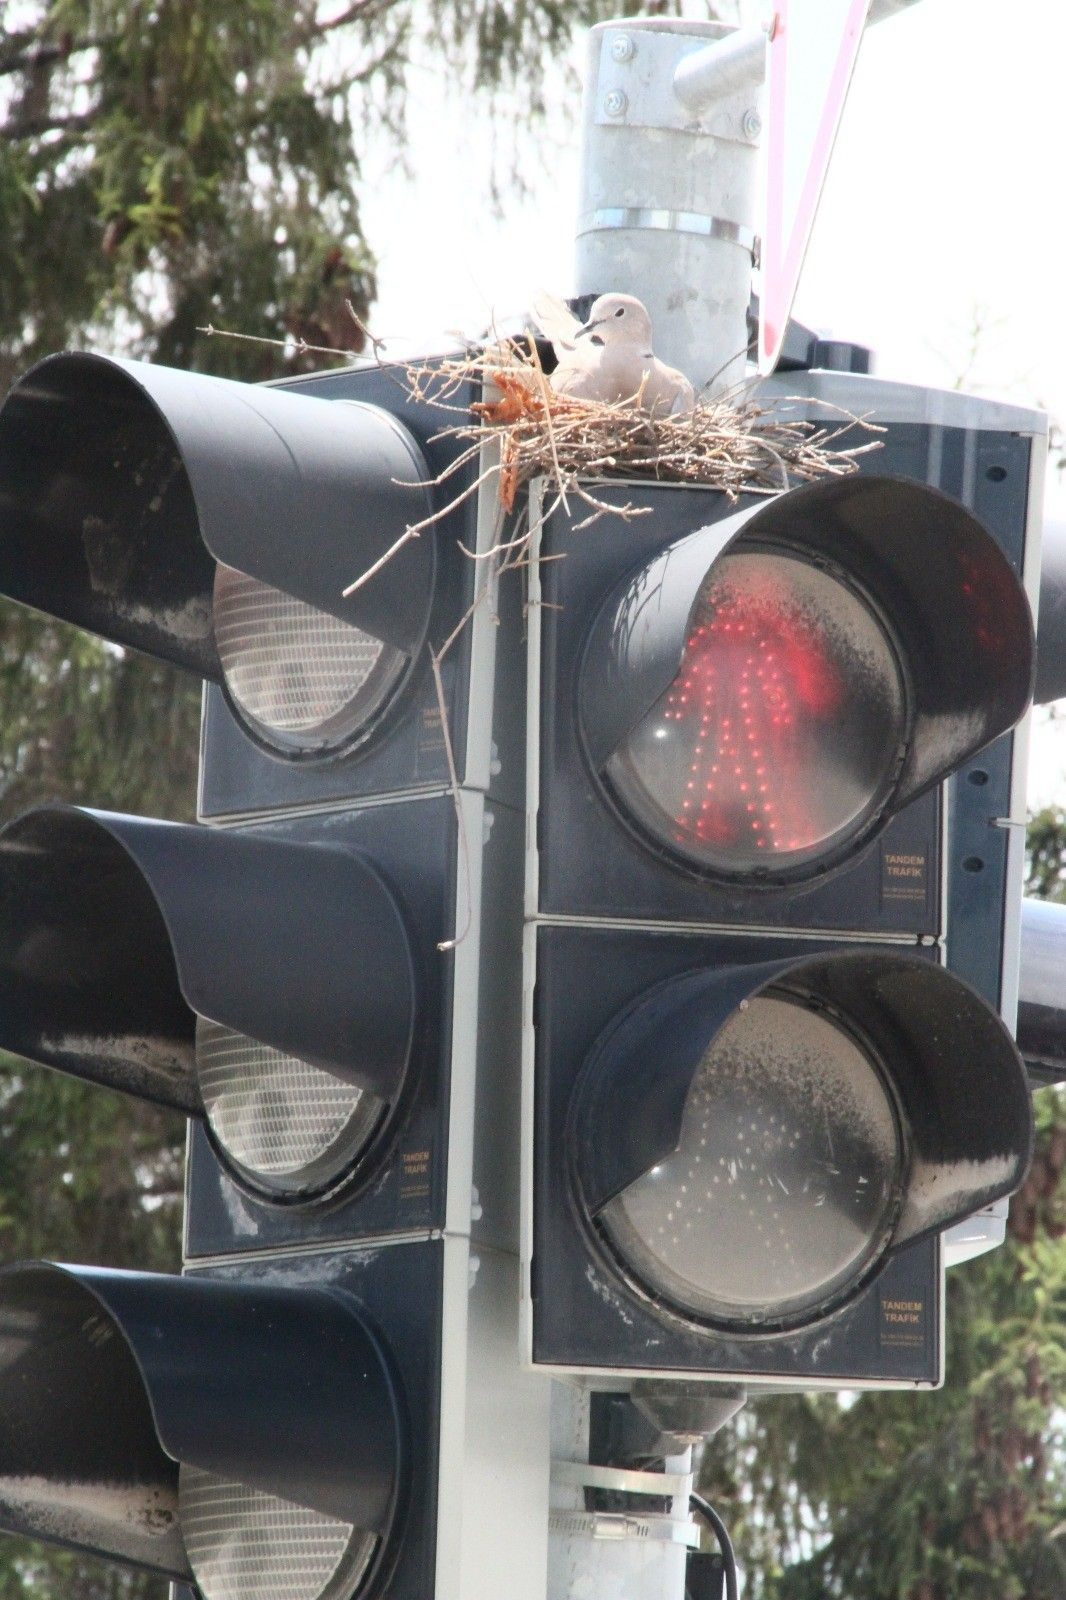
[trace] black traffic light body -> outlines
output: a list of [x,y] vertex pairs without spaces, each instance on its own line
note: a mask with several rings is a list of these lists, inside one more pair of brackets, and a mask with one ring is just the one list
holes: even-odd
[[[373,367],[254,387],[95,355],[72,354],[48,358],[19,381],[5,402],[0,434],[0,485],[4,520],[3,593],[111,639],[184,666],[208,684],[200,812],[204,817],[247,816],[252,809],[303,808],[446,786],[450,774],[427,642],[439,648],[476,600],[480,570],[468,553],[491,534],[494,506],[463,494],[478,476],[475,462],[455,467],[462,446],[443,432],[440,406],[410,398],[402,370]],[[490,691],[498,637],[516,652],[513,630],[472,626],[461,630],[440,666],[459,782],[521,805],[521,729],[510,714],[493,726]],[[383,649],[357,693],[358,725],[350,726],[331,701],[316,725],[292,732],[300,703],[282,705],[289,722],[273,735],[265,724],[273,682],[249,683],[242,628],[289,629],[283,666],[295,677],[302,651],[338,649],[329,619],[362,630]],[[261,588],[253,596],[215,589],[218,570],[246,572]],[[461,504],[384,559],[411,523],[426,520],[457,499]],[[475,396],[469,386],[447,396],[456,418]],[[280,616],[268,608],[280,590],[298,603]],[[342,591],[379,562],[373,578],[346,597]],[[518,596],[505,587],[498,599],[517,616]],[[296,681],[289,696],[313,696],[315,685]],[[311,400],[331,403],[329,424]],[[249,704],[233,716],[242,687]],[[451,470],[446,487],[429,481]]]
[[[295,859],[290,884],[264,882],[255,895],[215,836],[171,830],[192,852],[170,866],[170,898],[189,885],[184,921],[169,930],[178,983],[150,984],[149,1032],[166,993],[188,1049],[196,999],[187,968],[202,973],[200,1014],[212,1015],[211,979],[222,953],[242,972],[253,1011],[271,993],[293,1014],[313,1015],[316,980],[340,1015],[359,988],[331,969],[331,941],[342,939],[353,976],[359,973],[377,1012],[404,989],[406,1018],[393,1017],[391,1084],[362,1083],[391,1106],[355,1167],[323,1182],[262,1195],[237,1165],[216,1161],[201,1095],[155,1089],[144,1079],[143,1048],[95,1069],[86,1065],[80,1027],[72,1052],[9,1036],[8,1045],[70,1070],[201,1113],[192,1136],[189,1250],[194,1256],[322,1238],[364,1237],[470,1223],[469,1183],[447,1190],[452,1042],[476,1052],[471,1015],[454,1015],[453,989],[472,997],[479,981],[476,937],[439,950],[478,913],[484,850],[490,904],[506,903],[517,823],[508,805],[521,795],[521,727],[506,707],[493,724],[492,688],[497,653],[504,676],[516,670],[518,590],[504,590],[504,626],[475,604],[480,570],[469,554],[491,534],[491,512],[472,498],[390,558],[369,585],[345,602],[339,588],[388,548],[412,515],[426,516],[469,485],[466,467],[434,494],[425,482],[454,463],[460,445],[441,437],[440,409],[409,400],[402,374],[375,368],[301,381],[293,421],[289,390],[264,390],[93,357],[59,357],[43,363],[14,390],[0,423],[0,467],[5,513],[3,585],[10,594],[207,671],[200,814],[238,822],[242,836],[351,850],[383,888],[382,903],[355,912],[350,884],[330,913],[309,887],[302,908],[285,905],[302,872]],[[213,548],[364,621],[405,634],[413,654],[391,699],[368,718],[367,732],[334,750],[301,752],[269,743],[234,704],[232,685],[213,682],[222,651],[211,633]],[[462,790],[459,817],[448,794],[444,730],[429,655],[473,608],[440,666],[446,716]],[[103,870],[98,915],[138,944],[137,923]],[[273,458],[262,466],[264,417],[271,443],[279,429],[301,467],[294,490]],[[232,926],[197,927],[197,899],[208,885],[231,909]],[[21,1015],[23,927],[16,909],[11,925],[12,1016]],[[14,909],[28,890],[25,856],[13,846],[6,897]],[[94,936],[98,989],[114,991],[119,959]],[[139,599],[100,587],[98,545]],[[482,1210],[486,1235],[500,1246],[509,1238],[504,1206]],[[291,499],[287,543],[267,518]],[[500,960],[484,978],[501,992],[508,967]],[[318,1056],[319,1066],[350,1075],[352,1062]],[[245,1031],[285,1049],[294,1041],[253,1028]],[[249,943],[243,961],[232,938],[244,920]],[[366,1041],[348,1040],[348,1054],[365,1061]],[[197,649],[189,660],[190,615],[197,619]],[[395,949],[383,949],[384,919],[393,929]],[[241,1026],[215,1003],[213,1021]],[[312,631],[298,645],[311,656],[318,641]],[[86,551],[82,525],[95,529],[93,551]],[[271,966],[263,966],[263,938],[275,949]],[[327,428],[338,415],[345,424],[334,441]],[[222,637],[223,619],[216,603],[213,634]],[[67,922],[77,905],[67,880]],[[474,1115],[468,1085],[462,1113]],[[324,546],[320,572],[311,549]],[[367,602],[382,581],[389,592]],[[65,913],[48,905],[44,921]]]
[[[520,670],[519,593],[478,597],[482,568],[470,556],[494,536],[495,506],[472,497],[443,519],[433,513],[477,475],[466,466],[441,491],[428,485],[461,448],[440,438],[441,412],[406,399],[402,373],[365,370],[259,389],[94,357],[46,361],[17,386],[0,416],[0,590],[203,675],[206,684],[199,809],[209,828],[46,806],[0,831],[0,959],[9,1049],[99,1083],[177,1106],[191,1115],[183,1279],[26,1265],[0,1280],[0,1391],[13,1437],[33,1410],[33,1461],[18,1459],[0,1506],[2,1525],[196,1581],[203,1596],[285,1591],[304,1600],[401,1599],[498,1587],[515,1553],[502,1512],[546,1495],[532,1464],[546,1452],[546,1392],[514,1363],[517,1089],[509,1070],[518,1054],[523,753],[514,682],[494,729],[494,681]],[[68,1339],[66,1403],[47,1353],[58,1337]],[[222,1289],[232,1300],[231,1332],[211,1332]],[[485,1504],[488,1527],[461,1518],[466,1492]],[[345,1341],[369,1355],[334,1374]],[[441,703],[430,653],[456,632],[440,664]],[[377,572],[348,598],[340,590],[378,561]],[[134,1467],[123,1417],[139,1418]],[[515,1437],[498,1428],[498,1405],[513,1417]],[[447,732],[459,782],[450,792]]]
[[[831,419],[843,410],[884,424],[883,449],[865,458],[863,476],[782,493],[760,509],[702,490],[636,483],[596,484],[596,495],[638,512],[577,531],[559,507],[541,529],[530,662],[523,1268],[525,1353],[533,1366],[621,1381],[637,1375],[738,1380],[749,1388],[937,1384],[943,1375],[943,1233],[1021,1181],[1032,1123],[1021,1062],[996,1012],[1011,1018],[1016,991],[1020,846],[1024,758],[1012,731],[1028,705],[1034,646],[1022,581],[1036,573],[1043,417],[847,375],[809,374],[783,410]],[[813,1049],[826,1071],[841,1046],[831,1027],[855,1043],[898,1117],[900,1192],[876,1225],[862,1208],[879,1181],[871,1146],[854,1135],[871,1111],[856,1104],[808,1145],[802,1105],[782,1091]],[[781,1246],[808,1232],[819,1260],[799,1297]],[[821,1221],[832,1212],[868,1238],[843,1267]],[[761,1026],[767,1071],[757,1084],[744,1063]],[[678,1041],[687,1033],[705,1042],[705,1078]],[[655,745],[686,750],[691,769],[659,761]],[[782,823],[769,862],[757,831],[775,823]],[[684,1230],[695,1230],[710,1268],[697,1267]],[[938,1190],[941,1203],[915,1222],[915,1201]],[[817,1111],[831,1091],[811,1078],[805,1093]],[[945,1025],[960,1031],[937,1066]],[[736,783],[723,799],[725,756]],[[841,1130],[854,1145],[840,1161]]]
[[[355,1568],[369,1563],[366,1582],[391,1582],[393,1591],[417,1596],[433,1581],[432,1525],[408,1512],[434,1493],[436,1458],[433,1435],[412,1424],[439,1406],[439,1316],[429,1337],[410,1320],[412,1296],[422,1305],[440,1303],[442,1251],[425,1242],[406,1245],[402,1278],[383,1250],[280,1258],[180,1278],[33,1264],[6,1269],[2,1279],[5,1339],[20,1331],[21,1357],[5,1360],[1,1385],[4,1446],[0,1512],[9,1531],[55,1534],[61,1541],[181,1579],[191,1579],[190,1558],[210,1529],[210,1502],[189,1468],[362,1529],[367,1538],[351,1541]],[[296,1514],[288,1531],[294,1549],[315,1535]],[[196,1568],[223,1576],[238,1559],[225,1553]],[[41,1481],[56,1485],[46,1514],[41,1504]],[[338,1552],[326,1550],[321,1557],[325,1569]]]
[[[223,688],[209,681],[205,686],[199,813],[205,820],[308,804],[326,805],[375,794],[440,789],[450,777],[437,693],[427,654],[423,649],[378,733],[348,759],[294,765],[271,758],[232,714]],[[505,704],[493,715],[494,656],[500,650],[506,680],[519,671],[520,597],[516,586],[504,586],[491,599],[506,624],[488,629],[481,626],[490,607],[483,602],[476,615],[477,626],[463,627],[440,666],[449,729],[461,782],[519,808],[524,803],[522,723]],[[474,464],[455,471],[456,441],[443,436],[447,423],[478,397],[470,384],[448,395],[446,402],[410,398],[405,380],[397,369],[371,367],[352,372],[325,373],[284,385],[286,390],[318,399],[375,405],[399,416],[422,452],[426,477],[451,472],[446,488],[432,494],[435,509],[462,495],[478,475]],[[491,535],[496,511],[491,497],[471,498],[447,518],[444,531],[428,529],[421,541],[435,550],[433,601],[426,632],[430,642],[439,647],[473,604],[478,593],[478,569],[467,553]],[[349,583],[363,571],[353,549],[346,568]],[[440,404],[455,408],[450,418]]]
[[[0,590],[205,677],[199,825],[187,827],[49,806],[0,830],[0,1042],[33,1060],[185,1109],[191,1122],[183,1279],[28,1265],[0,1278],[0,1393],[16,1445],[0,1494],[3,1525],[162,1570],[216,1600],[248,1561],[268,1585],[285,1569],[286,1600],[465,1600],[508,1587],[523,1600],[543,1594],[548,1528],[548,1372],[624,1389],[637,1377],[686,1380],[668,1406],[683,1433],[693,1381],[747,1388],[935,1384],[942,1370],[942,1231],[1017,1183],[1029,1148],[1030,1115],[1023,1068],[1004,1027],[1018,936],[1007,910],[1018,879],[1016,725],[1032,675],[1032,632],[1018,572],[1033,573],[1034,442],[1022,426],[929,423],[927,393],[845,388],[823,397],[889,422],[876,472],[736,506],[713,492],[613,482],[601,492],[649,513],[577,531],[561,509],[540,527],[530,594],[480,592],[479,563],[500,528],[493,494],[435,513],[477,477],[473,461],[434,487],[460,447],[387,371],[368,369],[257,389],[82,355],[38,366],[0,410]],[[48,1373],[53,1340],[67,1340],[64,1383]],[[443,716],[430,652],[455,635],[441,666]],[[528,743],[519,713],[528,628]],[[516,1216],[520,1093],[523,1218]]]

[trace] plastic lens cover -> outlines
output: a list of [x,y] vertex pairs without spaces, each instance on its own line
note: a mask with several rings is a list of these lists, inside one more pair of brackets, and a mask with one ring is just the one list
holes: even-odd
[[348,1600],[355,1594],[378,1545],[373,1535],[288,1501],[182,1463],[179,1472],[179,1517],[189,1560],[204,1600]]
[[285,754],[313,753],[331,750],[356,738],[390,695],[407,667],[409,657],[369,634],[249,576],[220,564],[216,569],[213,606],[216,643],[228,692],[242,717],[263,740]]
[[801,875],[847,844],[876,815],[892,784],[905,743],[906,703],[902,678],[890,640],[868,604],[832,572],[780,551],[754,549],[729,552],[710,568],[693,603],[680,668],[668,691],[642,720],[607,765],[607,778],[626,808],[657,840],[710,874],[735,877]]
[[894,1103],[879,1070],[857,1041],[828,1015],[771,990],[745,1003],[718,1033],[698,1064],[686,1099],[678,1148],[604,1206],[597,1219],[620,1256],[649,1291],[683,1313],[736,1328],[808,1323],[861,1282],[886,1247],[902,1196],[904,1149]]
[[210,1130],[228,1163],[255,1188],[282,1196],[319,1193],[331,1187],[353,1166],[379,1125],[386,1104],[382,1100],[299,1059],[203,1018],[197,1018],[196,1043],[199,1088]]

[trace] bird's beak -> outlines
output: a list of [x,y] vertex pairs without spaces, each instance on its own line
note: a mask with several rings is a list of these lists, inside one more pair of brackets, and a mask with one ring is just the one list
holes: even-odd
[[603,324],[606,319],[601,318],[588,321],[577,329],[574,336],[577,337],[591,333],[594,329]]

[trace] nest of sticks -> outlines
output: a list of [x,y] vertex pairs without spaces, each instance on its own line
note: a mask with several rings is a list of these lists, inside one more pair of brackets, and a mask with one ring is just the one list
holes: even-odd
[[[448,475],[479,454],[486,441],[498,442],[498,459],[478,481],[496,475],[502,511],[511,512],[521,487],[540,477],[554,486],[556,501],[572,496],[590,508],[589,522],[620,507],[603,505],[589,483],[613,476],[713,487],[734,500],[743,495],[775,494],[803,482],[855,473],[859,457],[882,446],[868,435],[883,431],[860,418],[844,414],[833,424],[783,419],[745,392],[699,401],[693,411],[678,416],[652,417],[641,409],[639,394],[621,405],[576,399],[554,393],[532,338],[525,344],[514,341],[406,370],[411,397],[461,413],[464,420],[442,430],[468,445]],[[482,387],[486,398],[475,404],[476,423],[457,397],[472,384]]]

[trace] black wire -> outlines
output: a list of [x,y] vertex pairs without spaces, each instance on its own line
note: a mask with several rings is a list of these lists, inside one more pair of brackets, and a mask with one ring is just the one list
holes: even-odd
[[731,1541],[723,1520],[707,1500],[693,1491],[690,1495],[690,1508],[703,1517],[714,1533],[722,1554],[726,1587],[726,1600],[738,1600],[737,1575],[735,1557]]

